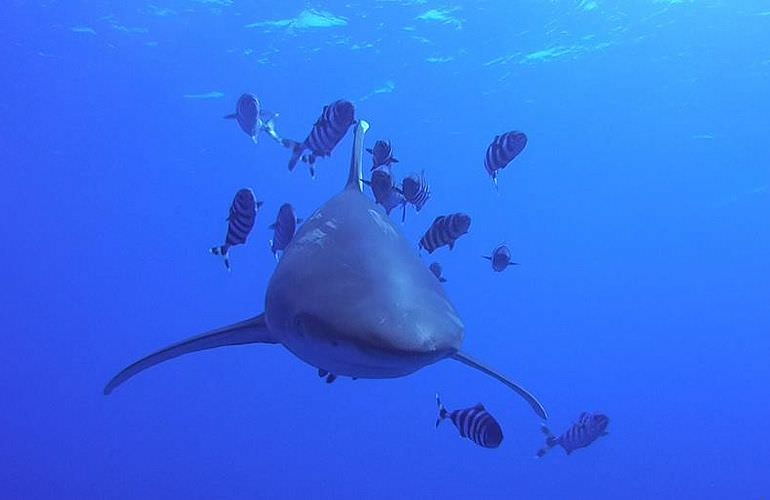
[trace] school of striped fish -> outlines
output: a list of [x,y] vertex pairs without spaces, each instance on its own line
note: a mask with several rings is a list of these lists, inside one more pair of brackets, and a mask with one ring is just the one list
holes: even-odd
[[[251,93],[245,93],[237,100],[235,113],[225,115],[225,119],[234,119],[244,133],[257,143],[259,134],[263,133],[292,152],[287,167],[292,172],[300,161],[308,166],[311,177],[316,177],[315,165],[317,158],[329,157],[355,122],[355,106],[347,100],[338,100],[325,106],[303,142],[280,137],[276,130],[274,121],[278,114],[263,110],[259,99]],[[395,158],[390,140],[379,138],[372,147],[365,150],[372,155],[371,178],[359,180],[370,187],[376,203],[382,206],[388,216],[397,207],[402,207],[402,223],[406,220],[407,207],[411,205],[418,214],[432,196],[424,171],[404,177],[400,183],[395,183],[392,168],[399,160]],[[501,425],[481,403],[467,408],[447,410],[436,393],[436,400],[439,412],[435,427],[445,420],[451,421],[461,436],[484,448],[498,448],[504,439]],[[245,244],[257,218],[257,214],[263,204],[250,188],[243,188],[236,193],[229,210],[227,231],[224,244],[210,248],[212,254],[222,256],[227,270],[231,269],[229,254],[232,247]],[[608,433],[609,418],[605,414],[582,412],[577,421],[557,437],[543,423],[541,429],[546,436],[545,446],[535,455],[542,458],[552,447],[561,446],[568,456],[577,449],[586,447]],[[430,254],[445,246],[451,251],[458,240],[471,229],[471,216],[462,212],[437,216],[419,240],[418,247]],[[498,176],[526,147],[528,139],[522,131],[510,131],[495,136],[486,151],[482,165],[498,190]],[[302,220],[298,218],[292,205],[284,202],[279,208],[275,221],[269,227],[273,232],[273,237],[269,242],[271,251],[277,260],[289,244]],[[511,249],[505,244],[498,244],[484,259],[489,260],[493,271],[499,273],[519,263],[512,261]],[[431,262],[429,269],[440,283],[446,283],[440,262]],[[334,382],[337,376],[319,368],[318,375],[328,383]]]

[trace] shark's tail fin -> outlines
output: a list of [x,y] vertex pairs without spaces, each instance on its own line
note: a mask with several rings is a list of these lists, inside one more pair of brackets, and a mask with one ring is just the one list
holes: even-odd
[[536,456],[539,458],[543,457],[546,453],[558,443],[558,438],[552,434],[548,427],[544,424],[541,424],[541,431],[546,435],[546,439],[545,446],[538,451]]
[[436,400],[439,412],[435,425],[437,428],[443,419],[444,420],[448,416],[448,412],[441,402],[440,398],[438,393],[436,393]]
[[219,255],[223,256],[225,265],[228,270],[232,269],[231,268],[229,260],[229,246],[225,244],[225,245],[211,247],[209,251],[214,255]]
[[302,144],[287,138],[283,138],[282,141],[283,146],[292,150],[292,155],[289,161],[288,166],[289,171],[293,171],[295,169],[296,165],[300,158],[304,148]]

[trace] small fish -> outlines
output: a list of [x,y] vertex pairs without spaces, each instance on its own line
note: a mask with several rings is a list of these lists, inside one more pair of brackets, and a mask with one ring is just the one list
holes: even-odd
[[322,378],[326,377],[325,378],[327,384],[333,383],[337,378],[337,376],[325,370],[319,368],[318,371],[318,376]]
[[390,173],[383,169],[379,169],[372,172],[372,177],[370,181],[362,180],[362,182],[370,186],[375,198],[375,202],[383,206],[388,214],[396,207],[405,204],[404,197],[399,189],[395,187]]
[[497,188],[497,172],[507,166],[514,158],[520,154],[527,144],[527,136],[522,132],[516,131],[512,131],[501,135],[496,136],[493,141],[487,149],[485,159],[484,165],[487,172],[491,177]]
[[412,204],[418,213],[431,196],[430,187],[427,182],[423,171],[420,175],[413,174],[403,180],[401,189],[405,202],[403,207],[402,222],[405,221],[407,203]]
[[373,171],[382,166],[390,167],[393,163],[398,163],[397,159],[393,157],[392,148],[390,141],[384,140],[377,140],[372,148],[366,148],[367,151],[372,154],[373,162],[371,169]]
[[[314,165],[316,158],[329,156],[334,148],[342,139],[355,120],[355,111],[354,106],[351,102],[344,100],[338,100],[324,107],[321,115],[315,123],[308,136],[302,143],[288,139],[283,139],[282,142],[285,147],[292,149],[292,155],[287,166],[292,172],[300,159],[309,165],[311,177],[315,176]],[[309,155],[301,155],[306,150],[311,150]]]
[[274,231],[274,236],[270,242],[271,250],[277,260],[278,258],[278,252],[284,251],[292,239],[295,233],[297,225],[303,221],[297,218],[293,206],[288,203],[284,203],[280,208],[275,222],[268,227]]
[[433,262],[429,267],[430,271],[434,274],[439,281],[443,283],[447,281],[443,276],[442,273],[442,268],[441,264],[437,262]]
[[597,439],[608,434],[607,429],[609,422],[609,418],[605,415],[582,412],[577,421],[559,437],[554,436],[544,423],[541,428],[546,437],[546,446],[540,449],[537,453],[537,457],[542,457],[553,447],[560,444],[569,456],[576,449],[589,446]]
[[503,435],[501,427],[491,414],[487,412],[483,405],[480,403],[470,408],[452,411],[448,411],[442,404],[438,394],[436,394],[436,399],[439,410],[439,414],[435,424],[437,428],[443,419],[449,418],[459,431],[461,436],[469,439],[478,445],[487,448],[497,448],[501,443],[503,439]]
[[236,109],[235,113],[229,114],[224,117],[226,119],[235,119],[242,130],[256,143],[257,139],[258,124],[260,113],[260,103],[256,96],[248,93],[244,93],[239,98],[236,104]]
[[224,116],[225,119],[235,119],[242,130],[256,143],[258,142],[258,135],[259,131],[265,132],[274,140],[280,144],[283,144],[283,139],[276,133],[274,120],[278,117],[278,113],[272,113],[261,108],[260,102],[255,95],[245,93],[241,95],[236,104],[236,112]]
[[245,188],[237,192],[231,205],[229,215],[227,219],[228,223],[228,229],[224,245],[212,247],[209,251],[215,255],[223,255],[225,265],[230,271],[229,252],[230,247],[245,243],[248,236],[256,220],[257,211],[262,205],[262,201],[256,201],[255,195],[251,189]]
[[426,250],[431,253],[441,246],[449,246],[450,250],[453,249],[456,240],[461,236],[467,233],[471,224],[471,219],[469,215],[462,213],[456,213],[437,217],[421,239],[419,243],[419,247]]
[[491,261],[492,269],[496,272],[502,272],[509,266],[519,264],[511,261],[511,253],[508,247],[504,244],[496,247],[493,251],[491,256],[482,256],[482,257]]

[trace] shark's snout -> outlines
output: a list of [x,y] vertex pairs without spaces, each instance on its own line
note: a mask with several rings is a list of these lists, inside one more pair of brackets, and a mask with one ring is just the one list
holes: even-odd
[[282,342],[293,352],[313,365],[340,375],[368,378],[382,378],[402,376],[457,353],[462,337],[462,323],[451,321],[444,328],[425,318],[405,317],[403,322],[394,323],[381,316],[373,315],[370,321],[350,323],[328,319],[316,314],[302,312],[295,315],[289,322],[291,326],[283,331]]

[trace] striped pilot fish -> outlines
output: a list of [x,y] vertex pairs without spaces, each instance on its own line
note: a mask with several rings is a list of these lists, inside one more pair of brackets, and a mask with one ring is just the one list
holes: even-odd
[[[311,176],[315,176],[314,165],[316,158],[329,156],[334,148],[342,139],[355,120],[355,113],[354,106],[351,102],[344,100],[338,100],[324,107],[321,115],[315,123],[306,139],[302,143],[288,139],[283,139],[283,145],[293,150],[288,166],[289,170],[293,171],[300,159],[309,165]],[[302,155],[305,150],[311,151],[308,155]]]
[[258,142],[258,134],[261,130],[266,133],[275,141],[282,143],[282,140],[275,130],[274,119],[279,115],[262,109],[259,101],[256,96],[248,93],[243,93],[237,101],[235,113],[229,114],[224,116],[225,119],[235,119],[242,130],[256,143]]
[[443,276],[442,273],[442,268],[441,264],[437,262],[432,262],[434,263],[430,264],[429,269],[436,277],[439,281],[443,283],[447,281]]
[[401,190],[405,200],[402,217],[402,222],[405,220],[407,203],[412,204],[418,213],[431,196],[430,187],[427,182],[423,171],[420,175],[413,174],[403,180]]
[[568,455],[578,448],[587,447],[600,437],[604,436],[608,434],[607,429],[609,422],[609,418],[605,415],[586,412],[582,412],[577,421],[560,436],[555,437],[544,423],[542,426],[542,431],[546,436],[546,445],[537,452],[537,457],[543,457],[553,446],[560,445],[565,450]]
[[436,398],[439,410],[439,414],[436,423],[436,428],[445,419],[449,418],[458,430],[461,436],[469,439],[478,445],[487,448],[497,448],[501,443],[503,439],[503,434],[500,425],[481,403],[470,408],[452,411],[448,411],[442,404],[437,393]]
[[251,189],[245,188],[237,192],[231,205],[228,218],[228,228],[224,245],[212,247],[209,251],[215,255],[223,255],[225,265],[230,271],[229,253],[229,249],[233,246],[245,243],[248,236],[255,222],[258,209],[262,206],[262,201],[257,201],[254,194]]
[[484,165],[487,172],[491,177],[497,188],[497,172],[507,166],[514,158],[520,154],[527,144],[527,137],[523,132],[515,131],[511,131],[495,137],[487,149],[485,159]]
[[331,373],[326,370],[318,368],[318,376],[322,378],[325,378],[327,384],[333,383],[337,378],[337,376],[336,375]]
[[394,186],[392,175],[387,171],[383,169],[379,169],[372,172],[372,177],[370,181],[362,180],[365,184],[369,185],[375,198],[375,202],[383,206],[388,215],[396,207],[404,204],[404,197],[399,189]]
[[384,140],[377,140],[372,148],[366,148],[367,151],[372,154],[373,162],[371,169],[373,171],[382,166],[390,167],[394,163],[398,163],[397,159],[393,157],[392,148],[390,141]]
[[295,233],[297,226],[303,221],[297,218],[293,206],[288,203],[284,203],[280,208],[275,222],[268,227],[274,231],[274,237],[269,241],[272,252],[277,260],[278,258],[278,251],[283,252],[291,241]]
[[449,246],[450,250],[453,249],[455,242],[461,236],[467,233],[471,224],[471,219],[469,215],[462,213],[455,213],[449,215],[437,217],[421,239],[419,243],[419,247],[426,250],[431,253],[438,248],[444,246]]
[[511,253],[508,247],[504,244],[496,247],[493,251],[491,256],[482,256],[482,257],[491,261],[492,269],[496,272],[502,272],[509,266],[519,264],[511,261]]

